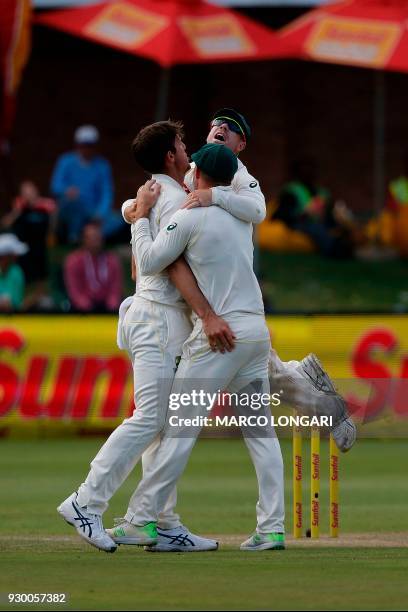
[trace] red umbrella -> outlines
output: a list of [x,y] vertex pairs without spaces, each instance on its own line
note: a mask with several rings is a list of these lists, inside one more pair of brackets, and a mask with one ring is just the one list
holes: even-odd
[[281,41],[287,43],[294,51],[295,56],[303,59],[377,69],[375,76],[375,135],[374,158],[374,189],[375,209],[378,213],[383,206],[385,186],[384,161],[385,157],[384,143],[385,139],[385,91],[383,70],[408,71],[408,0],[347,0],[323,6],[313,10],[284,28],[278,33]]
[[[266,27],[230,10],[209,4],[200,0],[114,0],[74,9],[48,12],[39,16],[35,21],[78,36],[136,55],[152,59],[166,69],[176,64],[204,63],[232,61],[251,61],[284,56],[288,54],[285,43],[280,42],[275,34]],[[164,116],[168,89],[168,70],[163,70],[157,115]]]
[[281,40],[291,44],[296,50],[296,55],[305,59],[373,68],[408,72],[408,2],[404,0],[351,0],[338,3],[330,4],[311,11],[280,31]]
[[39,16],[36,21],[84,38],[119,49],[126,52],[154,60],[163,67],[170,67],[176,64],[203,63],[229,61],[258,60],[284,55],[284,45],[278,42],[276,35],[266,27],[232,11],[197,0],[114,0],[74,9],[48,12]]

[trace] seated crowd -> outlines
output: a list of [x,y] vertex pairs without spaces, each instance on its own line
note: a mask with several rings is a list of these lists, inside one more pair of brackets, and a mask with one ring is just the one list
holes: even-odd
[[354,248],[352,215],[348,211],[343,202],[334,202],[329,190],[319,183],[316,165],[312,159],[306,158],[293,162],[289,181],[283,185],[278,197],[278,204],[273,218],[282,221],[288,228],[301,233],[308,237],[317,251],[325,256],[338,258],[351,256]]
[[[41,195],[36,185],[30,180],[23,181],[9,211],[0,220],[0,312],[62,309],[51,297],[50,280],[50,252],[55,260],[56,244],[65,256],[61,266],[61,282],[66,299],[64,309],[79,312],[116,312],[124,294],[122,265],[117,253],[104,247],[107,239],[110,244],[128,243],[130,235],[128,226],[124,222],[119,211],[114,209],[114,189],[110,163],[98,152],[99,132],[93,125],[84,125],[75,130],[73,150],[63,154],[57,159],[50,181],[50,197]],[[400,177],[390,183],[387,207],[378,218],[371,221],[366,228],[359,227],[352,213],[344,202],[334,200],[330,192],[318,179],[317,165],[312,159],[304,158],[292,163],[288,178],[269,205],[267,219],[258,227],[257,240],[261,248],[274,251],[317,252],[323,256],[337,259],[353,257],[358,248],[373,236],[377,242],[384,234],[384,214],[388,224],[393,223],[392,237],[404,226],[401,214],[407,213],[406,227],[408,236],[408,178]]]
[[86,125],[78,128],[74,135],[74,148],[57,159],[50,182],[50,198],[41,195],[37,186],[30,180],[23,181],[9,211],[0,220],[0,312],[60,309],[51,296],[50,283],[50,254],[55,255],[55,248],[57,244],[66,256],[61,266],[61,275],[70,310],[80,312],[112,312],[117,310],[124,293],[122,281],[122,266],[119,257],[113,252],[105,250],[104,244],[106,239],[115,244],[129,240],[129,229],[124,222],[119,211],[114,210],[114,192],[111,165],[98,151],[99,133],[94,126]]

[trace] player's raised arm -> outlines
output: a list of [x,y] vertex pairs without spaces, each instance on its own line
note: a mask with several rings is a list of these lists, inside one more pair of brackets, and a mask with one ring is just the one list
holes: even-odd
[[232,185],[233,189],[226,189],[222,187],[212,187],[212,203],[221,207],[234,216],[244,221],[259,224],[266,218],[266,205],[265,198],[256,179],[248,173],[245,167],[242,167],[235,176]]
[[182,208],[193,208],[199,206],[204,206],[217,205],[225,210],[237,218],[249,223],[259,224],[265,219],[266,213],[266,205],[264,196],[257,181],[245,170],[244,175],[237,183],[237,191],[229,187],[219,186],[208,189],[199,189],[194,191],[190,194]]

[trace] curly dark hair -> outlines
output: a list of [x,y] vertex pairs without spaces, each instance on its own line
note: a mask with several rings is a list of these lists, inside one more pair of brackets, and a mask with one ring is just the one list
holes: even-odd
[[164,172],[165,158],[169,151],[175,153],[175,140],[177,136],[184,138],[183,122],[176,122],[169,120],[154,123],[141,129],[133,141],[132,146],[132,152],[137,162],[143,169],[151,174]]

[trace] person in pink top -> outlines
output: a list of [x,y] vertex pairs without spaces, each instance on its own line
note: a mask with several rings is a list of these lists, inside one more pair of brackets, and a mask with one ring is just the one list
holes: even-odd
[[98,223],[89,223],[83,227],[82,238],[82,247],[67,256],[64,265],[64,276],[66,289],[73,309],[82,312],[110,312],[118,310],[123,295],[123,284],[121,264],[116,254],[104,250],[104,246],[101,228]]

